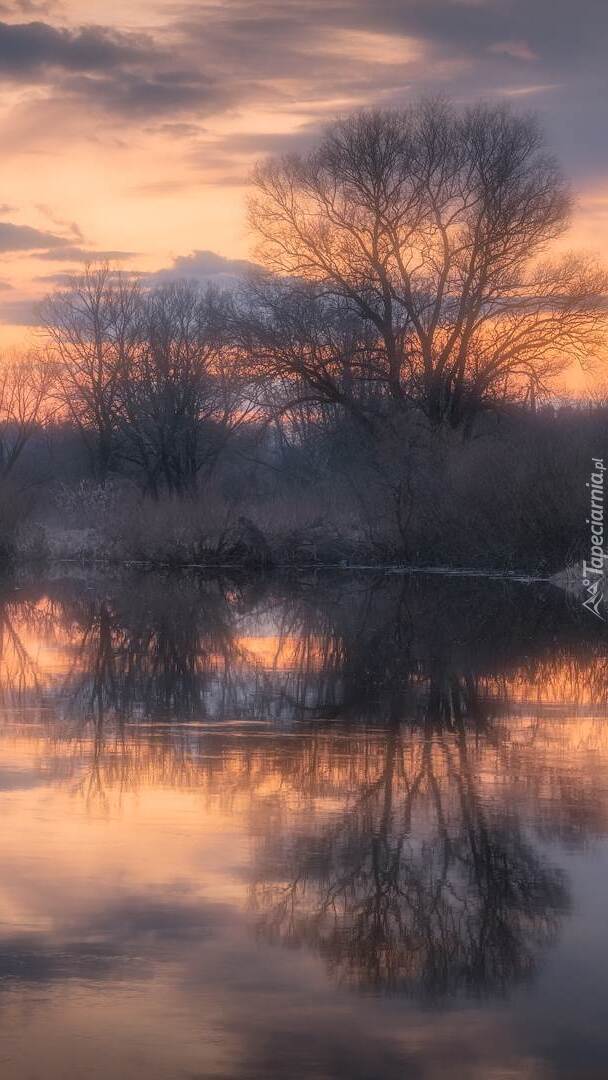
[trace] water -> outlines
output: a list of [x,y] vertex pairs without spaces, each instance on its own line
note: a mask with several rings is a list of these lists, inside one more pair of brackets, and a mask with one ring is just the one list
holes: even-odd
[[166,1080],[282,1078],[536,1080],[608,1076],[608,719],[608,636],[602,624],[571,608],[565,595],[545,585],[368,575],[240,582],[146,575],[55,575],[45,581],[4,582],[0,589],[0,1070],[3,1080]]

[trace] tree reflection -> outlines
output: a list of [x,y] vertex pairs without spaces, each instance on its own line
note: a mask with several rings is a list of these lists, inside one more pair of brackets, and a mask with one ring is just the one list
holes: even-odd
[[372,748],[360,746],[361,776],[352,784],[340,813],[322,814],[310,806],[301,815],[302,829],[287,836],[268,831],[259,855],[252,895],[260,932],[273,942],[314,948],[323,956],[337,979],[360,988],[406,992],[433,998],[443,994],[503,992],[533,971],[539,953],[550,943],[568,903],[566,884],[560,872],[548,865],[526,836],[516,813],[482,799],[476,777],[475,745],[462,724],[461,731],[447,732],[430,692],[429,705],[421,730],[414,734],[401,726],[393,727]]
[[[253,840],[251,899],[258,932],[269,941],[317,951],[338,981],[360,988],[430,998],[461,994],[501,994],[533,973],[568,910],[568,883],[546,856],[544,838],[579,841],[608,831],[608,802],[605,789],[608,743],[600,713],[608,690],[607,642],[566,611],[560,594],[458,582],[351,578],[290,584],[266,580],[242,583],[200,578],[159,579],[148,577],[106,579],[92,587],[71,581],[52,583],[44,594],[10,595],[0,605],[0,645],[9,659],[0,680],[12,703],[42,701],[57,759],[89,799],[106,800],[114,793],[159,785],[196,790],[244,820]],[[46,670],[40,641],[60,651],[59,673]],[[572,737],[574,707],[585,709],[585,734]]]

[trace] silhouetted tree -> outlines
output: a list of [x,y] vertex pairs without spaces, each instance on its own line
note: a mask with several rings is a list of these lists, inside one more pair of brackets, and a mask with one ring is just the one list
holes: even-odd
[[112,271],[108,265],[87,267],[82,276],[74,278],[69,287],[53,294],[43,304],[42,315],[48,341],[48,362],[52,369],[58,399],[62,408],[79,430],[88,452],[93,476],[103,483],[116,465],[120,404],[120,388],[138,350],[141,334],[140,320],[142,299],[140,282],[128,276]]
[[201,472],[213,465],[229,434],[247,415],[245,404],[238,410],[240,383],[236,376],[233,353],[227,342],[228,302],[226,296],[211,289],[202,292],[195,284],[181,282],[154,290],[145,297],[142,307],[139,344],[130,362],[124,365],[118,384],[118,395],[124,454],[143,474],[148,491],[156,495],[160,487],[179,494],[192,491]]
[[49,405],[50,382],[49,373],[36,355],[31,354],[23,356],[14,356],[0,360],[0,480],[6,480],[14,471],[29,441],[39,428]]
[[305,366],[287,343],[276,348],[275,367],[289,377],[301,378],[318,401],[335,400],[335,387],[348,375],[365,391],[373,383],[394,403],[417,402],[434,425],[444,423],[469,430],[480,411],[536,398],[571,360],[587,361],[597,353],[605,337],[606,315],[603,299],[608,283],[606,273],[589,259],[570,257],[543,263],[540,256],[567,228],[570,200],[560,169],[547,151],[536,121],[511,113],[505,106],[477,106],[457,112],[445,103],[430,102],[400,111],[362,112],[333,124],[312,153],[269,161],[257,168],[250,217],[259,240],[258,255],[272,273],[315,284],[318,305],[336,297],[373,332],[373,343],[354,357],[325,349]]

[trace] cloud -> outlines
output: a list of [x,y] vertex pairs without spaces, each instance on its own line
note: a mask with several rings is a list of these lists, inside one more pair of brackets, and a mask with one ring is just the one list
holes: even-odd
[[169,268],[162,269],[149,276],[150,284],[164,284],[183,279],[195,280],[204,284],[213,282],[229,287],[234,285],[257,268],[256,264],[247,260],[228,258],[209,250],[197,250],[186,256],[177,256]]
[[[64,107],[75,103],[122,118],[135,120],[177,115],[184,111],[206,111],[222,107],[232,99],[228,81],[219,89],[198,65],[191,67],[175,59],[162,40],[156,42],[148,35],[98,26],[86,26],[75,29],[58,28],[47,22],[38,21],[29,23],[0,22],[0,79],[46,87],[48,100],[63,102]],[[36,112],[37,101],[29,105]]]
[[206,143],[201,144],[202,153],[240,153],[257,156],[265,154],[273,155],[306,151],[312,147],[318,138],[318,132],[317,127],[309,124],[288,132],[238,132],[218,141],[214,144]]
[[74,276],[73,272],[67,271],[59,271],[59,272],[41,275],[37,275],[33,280],[38,283],[48,286],[54,286],[62,288],[69,287],[73,280]]
[[[117,26],[58,27],[48,21],[0,22],[0,78],[39,86],[43,97],[27,103],[34,116],[45,102],[55,101],[66,114],[70,109],[100,115],[117,124],[159,123],[155,131],[162,137],[188,140],[200,134],[200,118],[254,106],[286,113],[344,110],[357,104],[400,103],[416,92],[447,90],[460,99],[490,93],[503,86],[518,90],[523,65],[535,72],[525,85],[544,86],[566,81],[585,56],[585,71],[603,62],[608,33],[608,10],[602,0],[586,0],[586,18],[575,18],[570,0],[511,0],[508,5],[487,0],[374,0],[232,0],[228,3],[164,5],[165,22],[138,32]],[[237,132],[230,152],[243,154],[242,134]],[[78,15],[75,0],[67,0],[73,15]],[[249,130],[252,145],[257,132]]]
[[44,15],[48,16],[60,8],[60,4],[52,0],[12,0],[12,3],[6,3],[0,4],[0,13],[15,16],[37,16]]
[[223,186],[247,186],[254,162],[262,157],[290,153],[305,152],[313,147],[319,136],[319,126],[315,123],[308,123],[288,132],[236,132],[224,137],[209,137],[193,142],[185,159],[192,165],[203,170],[204,182]]
[[585,18],[577,17],[569,0],[510,0],[509,5],[485,0],[374,0],[233,0],[229,3],[165,5],[166,24],[139,33],[105,26],[56,27],[50,21],[0,23],[0,74],[15,80],[44,83],[50,96],[135,122],[166,118],[168,138],[194,136],[198,117],[257,102],[293,112],[298,103],[310,109],[315,103],[373,101],[411,97],[412,88],[445,85],[459,93],[485,92],[518,79],[522,64],[539,68],[538,86],[561,81],[584,61],[586,69],[603,63],[608,34],[608,10],[603,0],[585,0]]
[[[179,42],[185,68],[204,70],[213,88],[206,102],[206,115],[225,108],[229,98],[237,109],[285,117],[301,130],[291,133],[284,122],[276,124],[280,131],[256,130],[255,124],[215,140],[208,131],[195,146],[186,147],[187,159],[214,184],[242,184],[246,178],[245,157],[280,152],[290,144],[305,146],[322,120],[361,105],[402,105],[416,96],[444,92],[460,102],[486,97],[538,95],[558,152],[564,137],[555,119],[564,103],[550,100],[545,91],[562,85],[569,96],[569,109],[581,108],[579,84],[596,82],[595,103],[576,124],[580,140],[598,142],[589,132],[598,126],[603,98],[605,46],[608,42],[608,6],[598,0],[586,0],[585,19],[575,17],[570,0],[510,0],[509,4],[485,0],[364,0],[233,0],[229,3],[183,5],[179,17],[170,25],[173,39]],[[221,96],[229,86],[229,97]]]
[[[209,250],[197,250],[189,254],[176,257],[169,266],[154,272],[134,273],[149,287],[161,286],[185,279],[197,282],[203,286],[213,284],[223,289],[234,289],[247,276],[259,268],[255,263],[242,259],[231,259]],[[20,298],[0,301],[0,323],[29,327],[40,326],[40,299]],[[137,253],[119,252],[88,252],[75,248],[60,248],[33,256],[50,261],[61,261],[66,252],[81,252],[81,261],[86,261],[84,256],[89,254],[98,259],[105,257],[111,262],[123,260]],[[54,273],[39,275],[33,281],[47,287],[69,288],[74,275],[67,270]]]
[[230,102],[231,96],[227,87],[219,88],[209,79],[202,74],[174,70],[165,72],[145,72],[119,71],[109,77],[87,74],[72,77],[63,81],[60,88],[67,98],[89,102],[96,108],[125,119],[137,120],[192,111],[209,113],[222,108]]
[[148,129],[153,133],[180,139],[187,139],[201,135],[206,130],[196,123],[181,121],[166,121]]
[[534,94],[543,94],[555,91],[561,87],[559,83],[543,84],[521,85],[514,87],[506,87],[501,89],[501,92],[504,96],[513,98],[522,97]]
[[0,301],[0,323],[4,324],[27,327],[35,327],[41,325],[40,316],[38,310],[39,301],[28,299],[17,299]]
[[112,262],[123,261],[136,256],[138,252],[118,250],[95,250],[69,245],[52,248],[45,251],[37,252],[33,257],[47,261],[60,262],[78,262],[82,263],[103,261]]
[[65,245],[65,240],[49,232],[42,231],[28,226],[17,225],[7,222],[0,222],[0,252],[9,253],[57,248]]
[[608,8],[603,0],[585,0],[583,18],[567,0],[510,0],[509,4],[485,0],[464,3],[453,0],[352,0],[264,0],[233,0],[229,5],[191,5],[185,9],[178,26],[184,38],[184,50],[197,50],[208,71],[215,74],[231,72],[236,81],[246,79],[255,87],[288,81],[288,97],[299,82],[308,99],[367,86],[368,96],[392,88],[411,93],[412,79],[416,85],[442,82],[444,73],[462,85],[490,88],[509,71],[517,72],[523,61],[545,67],[543,81],[554,81],[557,74],[575,70],[581,63],[604,64],[608,32]]
[[36,76],[46,76],[48,69],[57,68],[72,72],[92,71],[96,70],[104,72],[128,61],[142,60],[150,50],[140,37],[95,26],[72,30],[58,28],[41,21],[28,23],[18,24],[0,22],[0,76],[10,76],[24,82]]
[[80,226],[74,221],[65,219],[57,214],[53,208],[45,203],[38,203],[35,208],[42,214],[55,226],[61,230],[68,233],[75,242],[81,243],[85,240]]

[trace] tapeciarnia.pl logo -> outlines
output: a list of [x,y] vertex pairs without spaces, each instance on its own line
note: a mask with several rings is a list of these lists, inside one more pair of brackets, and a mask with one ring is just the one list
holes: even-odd
[[604,595],[605,581],[605,560],[607,556],[604,552],[604,475],[606,467],[602,458],[592,458],[593,469],[587,487],[590,491],[590,515],[585,522],[590,525],[590,562],[583,560],[583,584],[586,597],[583,601],[583,607],[602,620],[606,621],[600,610]]

